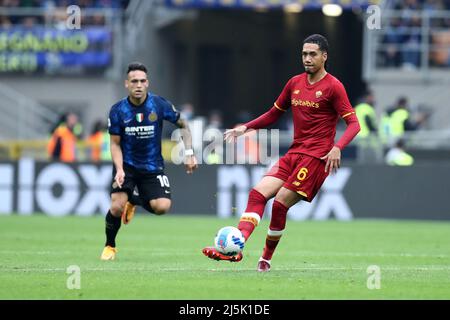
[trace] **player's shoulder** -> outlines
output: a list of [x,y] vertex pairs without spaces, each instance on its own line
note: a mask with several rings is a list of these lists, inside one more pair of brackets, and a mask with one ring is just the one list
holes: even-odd
[[343,83],[336,77],[330,73],[327,73],[327,76],[329,84],[335,88],[338,87],[343,87]]
[[119,110],[123,107],[126,102],[127,98],[126,97],[113,104],[111,108],[111,112],[115,112]]
[[289,79],[288,83],[298,83],[302,81],[304,81],[305,77],[306,77],[306,73],[303,73],[295,75]]
[[147,100],[152,101],[154,103],[159,106],[171,105],[172,104],[170,101],[163,97],[159,95],[153,93],[149,93],[149,98],[151,98]]

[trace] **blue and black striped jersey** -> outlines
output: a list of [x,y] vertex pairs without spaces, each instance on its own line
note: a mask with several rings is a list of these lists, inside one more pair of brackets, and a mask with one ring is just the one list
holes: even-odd
[[146,99],[141,105],[137,106],[131,103],[128,97],[123,99],[111,107],[109,115],[108,123],[110,135],[118,135],[121,139],[121,146],[123,157],[123,162],[136,168],[152,172],[162,171],[164,168],[164,161],[161,152],[161,135],[164,119],[173,123],[178,121],[180,114],[170,102],[159,96],[149,93]]

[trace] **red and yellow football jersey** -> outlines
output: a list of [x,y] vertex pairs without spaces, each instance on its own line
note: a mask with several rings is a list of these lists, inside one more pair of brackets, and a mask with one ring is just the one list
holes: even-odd
[[[333,148],[336,131],[336,126],[339,118],[356,117],[354,110],[350,103],[343,85],[340,81],[329,73],[322,79],[314,84],[309,84],[306,73],[303,73],[290,79],[279,96],[275,103],[275,107],[282,111],[287,111],[290,107],[292,110],[294,129],[294,140],[288,152],[289,153],[301,153],[320,158],[327,154]],[[336,145],[342,149],[345,146]]]

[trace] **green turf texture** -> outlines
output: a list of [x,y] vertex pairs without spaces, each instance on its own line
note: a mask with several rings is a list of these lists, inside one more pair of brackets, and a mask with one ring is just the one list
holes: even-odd
[[[350,222],[326,221],[287,222],[287,227],[272,261],[272,270],[268,273],[256,273],[256,265],[264,244],[268,221],[264,219],[246,244],[243,261],[236,263],[209,260],[200,252],[203,247],[212,243],[216,231],[225,225],[236,225],[237,219],[224,220],[216,217],[186,216],[170,214],[165,216],[137,215],[129,225],[122,225],[117,239],[118,255],[115,261],[100,261],[99,257],[104,246],[104,220],[103,216],[53,218],[37,214],[32,216],[0,216],[0,299],[162,299],[167,300],[190,299],[200,300],[231,299],[288,299],[450,299],[450,222],[436,222],[372,220],[358,220]],[[66,270],[73,264],[81,269],[81,289],[67,289],[67,283],[70,276]],[[369,275],[366,268],[376,264],[380,269],[380,289],[368,289],[367,284]]]

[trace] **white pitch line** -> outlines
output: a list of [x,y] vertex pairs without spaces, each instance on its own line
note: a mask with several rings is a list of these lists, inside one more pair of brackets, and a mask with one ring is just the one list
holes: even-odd
[[396,253],[374,252],[333,252],[321,251],[317,252],[311,251],[290,251],[289,254],[295,254],[300,256],[304,255],[311,256],[345,256],[364,257],[368,256],[385,257],[397,257],[430,258],[449,258],[450,256],[445,254],[427,254],[405,253]]
[[[134,272],[178,272],[182,271],[184,272],[188,271],[203,272],[207,271],[214,272],[225,272],[230,271],[234,272],[249,271],[255,271],[255,268],[210,269],[194,268],[166,268],[162,269],[148,268],[116,268],[118,269],[110,268],[86,268],[80,267],[80,271],[91,272],[101,271],[102,272],[121,272],[125,271]],[[303,267],[288,268],[284,267],[278,268],[274,267],[273,272],[281,271],[360,271],[365,271],[368,267],[338,266],[307,266]],[[384,266],[380,266],[381,271],[450,271],[450,266],[433,265],[431,266],[409,266],[405,267],[391,266]],[[66,268],[2,268],[0,265],[0,271],[5,272],[66,272]]]
[[[15,250],[17,251],[9,250],[0,250],[0,255],[3,254],[7,254],[22,255],[20,254],[29,255],[69,255],[77,254],[80,252],[78,251],[25,251]],[[192,255],[194,254],[189,252],[169,251],[158,251],[154,252],[153,250],[146,250],[151,257],[151,255],[160,256],[181,256]],[[130,251],[132,252],[137,250],[131,249],[127,249],[124,251]],[[146,252],[143,250],[138,250],[144,252]],[[101,253],[101,247],[100,249],[99,253],[100,251]]]
[[[375,253],[367,252],[324,252],[302,251],[289,251],[287,255],[308,256],[317,256],[321,257],[332,256],[341,256],[364,257],[396,257],[419,258],[450,258],[450,255],[440,254],[424,254],[402,253],[387,253],[379,252]],[[175,255],[183,256],[190,255],[194,255],[198,252],[188,251],[182,252],[178,250],[167,250],[155,248],[156,249],[145,249],[127,248],[126,251],[133,252],[140,252],[158,256]],[[15,254],[38,255],[61,255],[72,254],[76,251],[32,251],[28,250],[24,251],[18,250],[0,250],[0,254]],[[259,251],[249,251],[253,254],[259,254]]]

